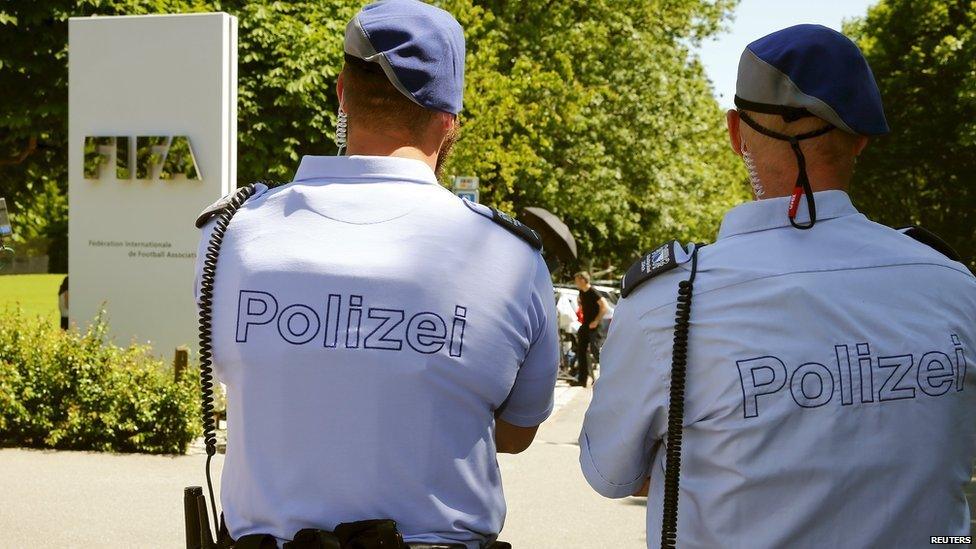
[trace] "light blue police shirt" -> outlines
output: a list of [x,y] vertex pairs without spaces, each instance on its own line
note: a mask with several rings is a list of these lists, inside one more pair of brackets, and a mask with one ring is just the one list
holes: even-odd
[[[265,532],[286,540],[303,527],[334,528],[338,523],[375,518],[394,518],[408,542],[460,542],[475,548],[501,531],[506,511],[494,440],[494,417],[519,426],[537,426],[551,414],[558,357],[554,296],[548,270],[539,252],[440,186],[428,164],[400,157],[304,157],[292,184],[266,191],[247,201],[233,218],[222,245],[215,284],[214,341],[215,370],[227,389],[228,441],[220,495],[231,536]],[[201,258],[214,222],[204,229]]]
[[[680,547],[804,548],[845,547],[928,547],[931,536],[969,536],[970,518],[962,487],[969,481],[974,454],[976,372],[966,372],[976,357],[976,282],[968,269],[898,231],[873,223],[857,211],[844,191],[816,192],[818,222],[805,232],[788,226],[785,197],[742,204],[725,215],[717,242],[700,250],[691,316],[677,534]],[[645,283],[619,304],[601,358],[601,372],[580,438],[582,469],[589,484],[606,497],[626,497],[652,478],[647,510],[647,546],[660,544],[666,427],[677,284],[690,276],[688,262]]]

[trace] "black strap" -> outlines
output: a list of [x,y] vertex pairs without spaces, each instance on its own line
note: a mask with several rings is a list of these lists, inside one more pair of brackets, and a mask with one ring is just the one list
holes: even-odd
[[489,219],[509,232],[524,241],[537,251],[541,252],[543,249],[543,243],[541,237],[537,232],[508,214],[497,209],[473,202],[462,198],[462,202],[472,211],[480,215]]
[[[793,136],[779,133],[764,127],[754,120],[745,111],[739,111],[740,118],[749,126],[756,131],[771,138],[789,142],[798,162],[798,176],[789,207],[788,214],[791,225],[795,228],[805,230],[812,228],[816,222],[816,208],[812,189],[807,175],[805,159],[799,142],[805,140],[821,136],[835,129],[835,126],[829,124],[816,130]],[[806,197],[810,220],[807,224],[800,224],[795,221],[799,198],[801,191]]]
[[737,108],[759,113],[779,115],[783,118],[785,122],[792,122],[804,118],[814,116],[808,109],[801,107],[794,107],[755,102],[747,100],[735,94],[734,103]]
[[250,534],[242,537],[232,544],[232,549],[277,549],[277,541],[275,537],[269,534]]
[[[456,543],[404,543],[393,520],[370,520],[337,525],[336,532],[312,528],[306,528],[297,532],[291,541],[285,542],[282,549],[340,549],[344,548],[365,549],[464,549],[466,544]],[[275,536],[267,534],[253,534],[242,537],[235,542],[223,528],[220,548],[233,549],[276,549],[277,543]],[[484,545],[485,549],[513,549],[510,543],[494,541]]]
[[625,298],[639,286],[657,276],[672,269],[678,265],[675,255],[676,249],[680,244],[673,240],[658,247],[651,252],[644,255],[629,268],[621,280],[621,297]]
[[342,546],[338,537],[334,533],[329,531],[311,528],[307,528],[301,530],[296,533],[291,541],[284,544],[283,549],[341,549]]
[[543,246],[541,238],[536,231],[530,228],[511,216],[495,208],[491,208],[493,221],[524,241],[538,251],[542,250]]
[[339,524],[334,530],[336,538],[340,541],[342,548],[353,549],[401,549],[405,546],[395,521],[388,519],[372,519]]
[[210,219],[226,209],[238,192],[238,189],[237,189],[216,201],[201,212],[196,219],[195,223],[195,227],[199,229],[203,228]]
[[909,226],[898,229],[899,231],[915,240],[928,246],[950,259],[954,261],[961,261],[961,256],[946,242],[936,234],[919,226]]
[[[211,218],[218,216],[231,205],[232,201],[237,197],[241,190],[247,187],[241,187],[226,195],[215,202],[202,211],[196,219],[195,224],[196,228],[201,229],[209,222]],[[268,180],[259,180],[249,186],[263,185],[269,189],[275,188],[285,184],[279,182]],[[253,194],[253,192],[244,199],[249,199]]]

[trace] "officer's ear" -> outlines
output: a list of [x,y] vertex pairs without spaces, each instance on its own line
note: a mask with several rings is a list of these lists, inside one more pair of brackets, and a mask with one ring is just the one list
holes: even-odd
[[431,122],[431,129],[436,128],[440,141],[437,148],[442,149],[447,145],[449,151],[458,138],[460,129],[459,124],[458,117],[452,114],[444,112],[437,112]]
[[439,123],[443,132],[449,135],[454,133],[458,128],[458,117],[449,113],[443,112],[438,113]]
[[855,158],[861,154],[866,147],[869,141],[869,138],[865,136],[858,136],[858,137],[854,144],[854,156]]
[[734,109],[731,109],[726,112],[726,117],[731,147],[737,156],[742,156],[742,143],[740,131],[740,119],[738,111]]

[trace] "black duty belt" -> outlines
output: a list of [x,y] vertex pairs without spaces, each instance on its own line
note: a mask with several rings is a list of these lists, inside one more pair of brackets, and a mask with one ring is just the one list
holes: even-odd
[[[406,546],[411,549],[466,549],[466,545],[462,544],[438,544],[416,543],[407,543]],[[512,549],[512,545],[506,542],[494,541],[483,547],[486,549]]]
[[[404,543],[394,520],[379,520],[368,520],[339,524],[334,531],[307,528],[296,533],[293,540],[285,543],[282,549],[467,549],[465,544]],[[230,536],[222,519],[218,545],[221,549],[277,549],[277,539],[269,534],[252,534],[244,536],[235,541]],[[484,549],[513,549],[510,543],[495,541],[486,545]]]
[[[227,547],[234,549],[275,549],[277,545],[273,536],[261,535],[249,535],[236,542],[232,542]],[[325,537],[306,541],[296,547],[322,549],[342,548],[342,545]],[[411,549],[467,549],[466,545],[460,544],[405,543],[404,547]],[[484,549],[512,549],[511,544],[496,541],[487,545]],[[293,541],[285,544],[288,549],[296,548]],[[359,545],[364,549],[373,549],[373,545]],[[377,548],[382,547],[377,544]],[[316,531],[318,533],[323,531]]]

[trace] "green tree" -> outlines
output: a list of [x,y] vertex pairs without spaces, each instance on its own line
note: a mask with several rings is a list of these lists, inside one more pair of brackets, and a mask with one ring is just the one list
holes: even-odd
[[[531,205],[543,206],[564,218],[576,235],[584,258],[599,265],[611,262],[621,270],[641,252],[667,239],[702,240],[713,238],[722,212],[745,195],[744,173],[725,143],[723,119],[691,46],[717,30],[735,0],[550,1],[442,0],[437,3],[454,13],[465,27],[468,46],[466,108],[462,114],[463,134],[444,173],[481,177],[484,201],[516,213]],[[342,65],[342,33],[363,0],[308,0],[291,2],[246,0],[41,0],[0,6],[0,194],[13,199],[15,217],[31,210],[36,197],[31,189],[66,189],[67,147],[67,18],[71,16],[224,10],[239,17],[239,126],[238,173],[241,184],[260,178],[289,180],[303,154],[334,154],[335,80]],[[33,229],[50,237],[57,230]]]
[[940,235],[962,255],[970,268],[976,267],[976,3],[969,0],[883,0],[868,11],[866,17],[848,24],[845,30],[859,43],[873,70],[882,94],[891,134],[870,145],[859,161],[853,191],[857,203],[872,218],[890,225],[918,224]]
[[639,253],[669,239],[706,240],[713,238],[723,211],[746,196],[742,167],[729,149],[723,132],[724,120],[697,59],[691,55],[688,47],[714,32],[732,6],[733,2],[573,0],[557,2],[511,2],[503,0],[458,0],[444,2],[465,27],[469,46],[467,87],[462,138],[444,172],[481,177],[485,201],[515,212],[532,205],[543,206],[563,218],[577,237],[582,260],[602,266],[609,262],[624,270]]
[[68,200],[66,195],[53,180],[45,178],[38,181],[30,181],[26,183],[26,193],[30,198],[26,207],[20,209],[15,220],[17,230],[12,237],[17,253],[30,257],[48,255],[50,272],[62,273],[67,271]]
[[[196,12],[225,10],[239,17],[239,173],[242,184],[260,178],[289,179],[301,155],[335,153],[332,142],[335,114],[335,78],[342,64],[342,33],[346,22],[361,5],[358,1],[301,1],[285,2],[174,0],[41,0],[0,5],[0,195],[10,200],[12,219],[24,250],[50,254],[53,268],[67,270],[67,210],[48,208],[40,191],[55,188],[63,197],[67,191],[67,127],[68,117],[67,60],[68,18],[74,16]],[[59,214],[55,217],[40,217],[40,212]]]
[[50,255],[52,269],[67,271],[67,187],[68,77],[67,64],[68,18],[73,16],[139,14],[162,12],[198,11],[205,7],[202,2],[174,0],[41,0],[10,2],[0,5],[0,196],[8,199],[17,240],[26,251]]
[[239,19],[238,178],[242,185],[258,179],[291,180],[301,156],[308,154],[335,154],[334,133],[338,103],[335,84],[343,63],[343,36],[346,24],[363,4],[357,0],[311,0],[307,1],[247,1],[213,2],[211,8],[215,10],[224,9]]

